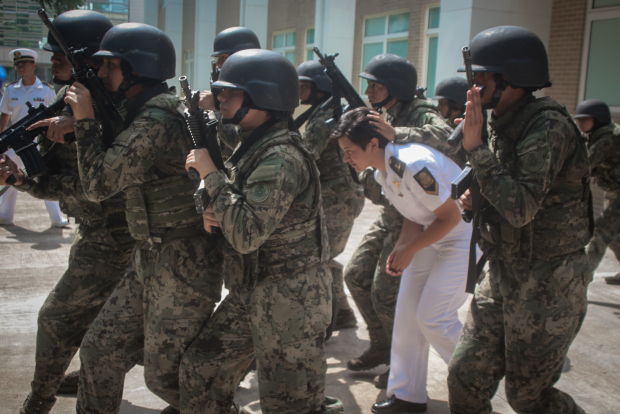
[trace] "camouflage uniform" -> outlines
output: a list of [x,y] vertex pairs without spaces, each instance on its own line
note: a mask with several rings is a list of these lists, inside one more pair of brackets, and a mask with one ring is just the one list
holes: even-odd
[[483,195],[488,202],[481,210],[482,251],[489,257],[489,271],[477,287],[466,322],[449,367],[450,408],[452,413],[491,413],[490,397],[491,387],[505,376],[507,400],[515,411],[525,413],[584,413],[569,395],[553,387],[560,377],[568,349],[584,320],[587,304],[587,289],[591,274],[584,248],[590,237],[590,221],[588,211],[590,175],[585,142],[567,110],[548,97],[539,99],[527,94],[505,114],[490,121],[492,133],[489,147],[482,145],[469,152],[468,158],[474,169]]
[[179,404],[178,367],[183,353],[212,312],[221,295],[221,258],[213,238],[202,231],[202,217],[196,213],[192,195],[199,184],[190,180],[184,168],[186,156],[191,149],[191,141],[183,117],[177,112],[180,102],[163,83],[143,93],[154,96],[141,105],[142,94],[127,102],[128,114],[134,106],[140,111],[127,128],[115,138],[112,148],[105,150],[101,142],[100,123],[91,119],[79,120],[75,126],[80,172],[84,189],[90,200],[101,200],[123,192],[127,196],[126,213],[131,235],[138,240],[132,255],[132,267],[125,275],[106,303],[84,338],[80,351],[81,367],[77,407],[77,413],[116,413],[120,405],[125,374],[143,357],[145,381],[150,390],[176,408]]
[[323,202],[323,210],[325,215],[331,255],[329,265],[332,275],[334,285],[335,297],[339,302],[339,309],[351,309],[344,291],[343,270],[343,265],[334,259],[343,252],[352,229],[355,219],[362,211],[364,204],[364,195],[360,186],[353,181],[348,164],[343,161],[342,155],[337,141],[329,139],[330,132],[328,126],[324,123],[333,116],[331,108],[322,109],[319,105],[309,117],[303,137],[304,143],[310,152],[315,151],[320,157],[317,162],[317,166],[320,173],[320,179]]
[[185,354],[181,367],[181,413],[229,413],[237,386],[251,361],[256,357],[261,407],[263,413],[307,413],[321,410],[324,402],[326,364],[324,344],[325,332],[331,319],[332,281],[328,266],[329,249],[323,214],[321,210],[321,195],[318,174],[312,155],[304,149],[298,134],[288,131],[284,122],[278,121],[242,156],[237,165],[230,170],[230,179],[222,172],[211,173],[205,179],[205,186],[212,200],[211,204],[227,241],[224,246],[225,282],[229,292]]
[[[385,264],[399,237],[404,218],[381,193],[381,187],[374,179],[373,174],[366,174],[364,178],[364,192],[367,198],[375,204],[383,205],[380,216],[371,227],[354,253],[346,269],[344,278],[353,298],[365,321],[369,330],[383,328],[391,344],[395,308],[401,276],[394,277],[387,274]],[[413,142],[425,144],[441,151],[455,151],[445,142],[452,130],[435,107],[427,100],[415,99],[407,103],[399,102],[387,111],[390,124],[395,127],[397,142]]]
[[[47,164],[48,172],[34,180],[25,177],[23,184],[14,187],[39,199],[59,200],[61,210],[79,223],[70,252],[68,268],[45,301],[39,313],[36,342],[34,379],[31,384],[32,392],[43,399],[49,399],[54,396],[73,357],[79,348],[82,338],[130,264],[130,257],[135,241],[129,234],[124,212],[125,198],[121,193],[101,202],[90,202],[84,194],[79,176],[76,143],[66,144],[53,144],[53,155]],[[52,145],[46,138],[41,144],[41,152],[48,152]],[[67,86],[59,92],[58,97],[64,96]]]
[[610,203],[596,222],[594,235],[587,248],[590,264],[593,271],[598,267],[608,245],[620,261],[620,196],[620,140],[620,126],[612,123],[598,129],[590,136],[588,144],[590,164],[592,168],[592,175],[597,185],[607,192]]

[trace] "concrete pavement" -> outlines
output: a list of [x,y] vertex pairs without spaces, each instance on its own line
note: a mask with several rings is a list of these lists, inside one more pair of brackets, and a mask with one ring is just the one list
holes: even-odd
[[[0,248],[3,254],[0,264],[0,374],[0,414],[16,414],[28,393],[34,367],[34,353],[37,313],[44,300],[66,268],[68,254],[75,227],[74,223],[65,229],[49,228],[49,219],[42,203],[23,194],[18,197],[17,212],[14,226],[0,226]],[[616,274],[620,268],[613,254],[608,254],[596,274],[589,291],[589,310],[582,330],[570,349],[563,376],[557,387],[570,393],[587,412],[593,414],[620,414],[620,286],[607,286],[601,277]],[[357,312],[360,327],[337,332],[327,343],[328,369],[327,394],[343,400],[346,413],[369,413],[372,404],[385,398],[385,391],[377,390],[372,383],[373,377],[385,371],[384,366],[360,374],[346,370],[346,361],[359,355],[369,346],[368,333],[361,317]],[[142,367],[136,367],[127,375],[121,410],[122,414],[156,414],[167,405],[148,391],[142,378]],[[431,347],[428,384],[429,414],[448,414],[446,380],[447,370],[445,364]],[[378,214],[378,208],[368,203],[363,213],[357,220],[346,251],[337,259],[346,265],[359,240]],[[240,386],[236,401],[256,413],[260,412],[255,374],[251,372]],[[58,398],[52,414],[66,414],[75,412],[75,396],[65,395]],[[502,386],[493,401],[494,413],[508,414],[513,413],[506,401]],[[460,310],[461,320],[467,314],[468,301]],[[75,357],[70,369],[78,368],[80,362]]]

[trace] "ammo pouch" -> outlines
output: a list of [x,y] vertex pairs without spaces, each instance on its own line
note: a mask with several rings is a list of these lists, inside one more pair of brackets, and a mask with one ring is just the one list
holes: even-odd
[[125,191],[126,197],[126,215],[131,235],[137,240],[150,240],[157,243],[161,243],[166,232],[173,228],[191,227],[203,219],[197,214],[193,197],[197,187],[197,183],[191,180],[185,175],[178,175],[165,178],[146,184],[128,187]]

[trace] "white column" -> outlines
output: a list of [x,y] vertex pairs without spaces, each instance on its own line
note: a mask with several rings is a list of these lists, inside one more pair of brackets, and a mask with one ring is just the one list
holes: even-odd
[[[143,10],[143,23],[156,27],[158,26],[158,17],[159,7],[158,0],[138,0],[138,2],[142,1],[144,9]],[[131,0],[130,4],[134,2],[135,0]],[[131,17],[131,10],[130,12],[130,19]]]
[[194,85],[191,85],[193,89],[198,90],[211,89],[209,84],[213,49],[213,44],[216,33],[217,5],[217,0],[196,0],[195,38],[194,41]]
[[170,86],[176,86],[178,94],[180,91],[180,85],[178,81],[181,72],[183,59],[182,40],[183,10],[183,0],[165,0],[165,31],[172,41],[176,54],[176,74],[175,78],[168,81]]
[[339,55],[336,59],[336,63],[344,75],[350,80],[357,77],[352,75],[355,20],[355,14],[356,0],[340,0],[336,1],[324,0],[316,0],[315,13],[315,44],[320,48],[322,53],[332,54],[339,53]]
[[505,25],[511,25],[523,27],[533,31],[541,38],[546,47],[548,47],[550,32],[552,5],[553,0],[441,0],[437,71],[437,81],[454,76],[464,76],[464,74],[457,74],[456,70],[463,65],[461,48],[468,45],[470,40],[478,33],[489,28]]
[[129,22],[144,23],[145,0],[131,0],[129,3]]
[[269,0],[240,0],[240,26],[246,27],[254,31],[258,38],[261,46],[264,50],[267,46],[267,31],[268,9]]

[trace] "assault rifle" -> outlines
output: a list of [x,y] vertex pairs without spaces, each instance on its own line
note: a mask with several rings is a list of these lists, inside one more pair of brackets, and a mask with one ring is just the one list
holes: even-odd
[[[211,74],[210,85],[212,85],[219,79],[220,69],[216,66],[216,62],[212,60],[211,64],[212,68]],[[220,109],[220,103],[218,99],[217,98],[222,89],[218,88],[212,88],[211,86],[211,92],[213,96],[215,108],[219,111]]]
[[75,50],[69,48],[48,17],[44,9],[38,10],[38,15],[65,54],[67,60],[72,66],[74,79],[84,85],[89,91],[99,119],[102,125],[104,146],[111,147],[116,135],[115,131],[115,127],[122,125],[124,121],[122,117],[108,93],[103,83],[92,68],[86,61],[85,49]]
[[[53,117],[65,106],[64,99],[64,95],[53,102],[47,107],[42,103],[36,108],[31,105],[30,102],[25,102],[29,109],[27,115],[1,133],[0,134],[0,153],[4,153],[9,149],[13,149],[22,160],[29,178],[36,177],[42,174],[46,170],[44,158],[37,149],[37,144],[36,137],[47,129],[43,127],[28,132],[28,127],[39,121]],[[14,184],[16,180],[13,175],[5,181],[10,185]]]
[[[217,119],[209,120],[204,111],[199,105],[199,100],[200,96],[199,91],[192,91],[185,76],[181,76],[179,79],[181,87],[185,96],[185,103],[186,109],[182,112],[185,118],[192,138],[194,149],[203,148],[207,149],[216,167],[220,170],[225,169],[217,138]],[[200,215],[204,212],[209,203],[209,197],[204,186],[204,181],[201,179],[201,184],[194,195],[194,199],[196,206],[196,210]],[[195,169],[191,168],[188,174],[192,179],[200,179],[199,173]],[[218,228],[213,230],[217,232]]]

